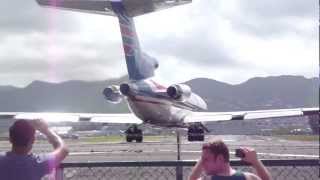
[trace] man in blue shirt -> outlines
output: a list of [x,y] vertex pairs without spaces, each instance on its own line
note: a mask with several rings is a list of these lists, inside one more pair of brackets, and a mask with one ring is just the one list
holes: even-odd
[[[59,165],[62,161],[68,154],[68,150],[62,139],[54,132],[48,128],[48,124],[42,120],[18,120],[9,128],[9,138],[12,145],[11,151],[0,154],[0,178],[6,180],[40,180],[44,176],[49,173]],[[46,136],[49,143],[53,146],[54,150],[50,153],[38,155],[31,153],[32,147],[35,140],[35,132],[37,130]]]

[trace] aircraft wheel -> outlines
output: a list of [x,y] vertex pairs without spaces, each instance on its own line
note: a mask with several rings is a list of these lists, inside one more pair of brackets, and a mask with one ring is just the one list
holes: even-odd
[[127,136],[126,139],[127,142],[132,142],[132,139],[131,138]]
[[141,131],[141,129],[137,129],[135,133],[136,133],[136,138],[135,138],[137,143],[141,143],[143,139],[142,129]]
[[141,143],[143,141],[143,137],[141,136],[142,137],[138,137],[136,140],[137,143]]
[[190,129],[188,133],[188,141],[204,141],[204,131],[202,129],[198,130]]
[[199,135],[198,137],[198,141],[204,141],[204,135]]
[[188,135],[188,141],[194,141],[194,140],[193,136]]
[[199,130],[198,141],[204,141],[204,130],[202,129]]

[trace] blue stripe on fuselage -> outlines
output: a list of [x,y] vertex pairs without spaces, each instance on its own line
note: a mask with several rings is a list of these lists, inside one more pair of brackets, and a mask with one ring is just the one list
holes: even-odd
[[129,37],[122,36],[123,43],[126,45],[131,46],[133,45],[133,39]]
[[[169,104],[175,107],[188,110],[198,110],[199,108],[191,104],[187,103],[173,101],[173,100],[167,97],[163,96],[162,97],[155,95],[157,96],[148,95],[145,93],[139,93],[139,95],[129,97],[131,101],[135,101],[147,103],[154,104],[165,105],[169,105]],[[168,101],[167,103],[162,101]],[[151,99],[148,99],[149,98]]]
[[[161,85],[161,89],[159,89],[155,86],[152,88],[150,84],[146,81],[137,81],[131,84],[138,88],[136,89],[135,93],[128,97],[129,99],[130,97],[133,101],[138,99],[136,98],[139,97],[139,101],[145,101],[146,103],[159,104],[167,104],[169,103],[176,107],[184,109],[193,110],[197,110],[200,108],[188,102],[183,102],[177,101],[171,98],[167,95],[166,90],[165,91]],[[159,83],[158,86],[160,86]],[[155,88],[157,88],[156,89],[152,89]]]
[[153,59],[141,52],[139,43],[137,35],[135,29],[133,18],[129,17],[124,6],[121,1],[119,2],[115,2],[111,1],[111,5],[113,10],[117,15],[119,20],[122,38],[123,45],[129,77],[130,80],[140,80],[148,78],[154,76],[154,71],[156,67],[157,62]]
[[[137,93],[128,97],[129,98],[133,101],[138,101],[147,103],[158,104],[170,104],[173,106],[184,109],[193,110],[197,110],[200,108],[192,104],[186,102],[182,102],[176,101],[172,99],[166,95],[165,92],[163,92],[164,94],[162,94],[152,91],[150,87],[149,91],[148,89],[142,90],[138,90]],[[163,101],[167,101],[167,103],[165,102]]]

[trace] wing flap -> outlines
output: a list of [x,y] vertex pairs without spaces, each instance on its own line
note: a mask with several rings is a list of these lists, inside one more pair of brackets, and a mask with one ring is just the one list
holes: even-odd
[[264,111],[255,112],[251,112],[245,115],[245,119],[259,119],[268,118],[285,117],[302,116],[303,116],[303,112],[301,110],[297,109],[296,110],[280,111],[270,111],[262,112]]
[[41,6],[53,8],[58,9],[68,10],[82,12],[96,14],[106,15],[115,16],[115,15],[111,9],[111,6],[110,1],[104,0],[36,0],[39,5]]
[[142,15],[148,13],[157,11],[170,8],[176,6],[187,4],[192,2],[192,0],[122,0],[123,3],[128,13],[128,15],[132,17]]
[[63,113],[43,112],[39,113],[21,112],[4,112],[0,113],[0,119],[25,119],[29,120],[36,119],[42,119],[48,122],[49,123],[70,122],[78,122],[83,121],[99,123],[128,124],[140,124],[143,122],[142,121],[132,114],[107,114],[85,113]]
[[189,116],[185,117],[184,122],[186,123],[203,122],[209,122],[220,121],[224,121],[231,120],[232,116],[231,114],[214,114],[202,115],[198,113],[195,114],[195,113]]
[[0,112],[0,119],[9,119],[14,118],[17,113],[15,112]]
[[119,115],[97,116],[92,117],[90,122],[103,123],[109,123],[126,124],[141,124],[142,122],[143,121],[139,119],[132,114],[125,114],[123,115]]
[[296,109],[283,109],[269,110],[249,111],[227,112],[196,112],[191,115],[186,117],[184,120],[185,123],[204,122],[226,121],[231,120],[250,120],[259,119],[274,118],[289,117],[310,116],[315,115],[319,115],[319,108],[298,108]]
[[80,117],[75,114],[63,113],[19,113],[15,115],[14,119],[31,119],[29,120],[36,119],[41,119],[45,120],[45,121],[50,123],[51,122],[78,122]]
[[[39,5],[46,7],[76,11],[89,13],[98,14],[115,16],[112,9],[111,4],[112,1],[117,2],[121,1],[121,0],[36,0]],[[132,17],[168,8],[192,2],[192,0],[122,0],[124,6],[129,16]]]

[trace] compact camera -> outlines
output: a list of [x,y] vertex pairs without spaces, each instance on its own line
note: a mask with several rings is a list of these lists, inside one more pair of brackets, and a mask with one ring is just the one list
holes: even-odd
[[242,149],[236,149],[235,152],[235,156],[240,158],[244,158],[245,156],[245,154]]

